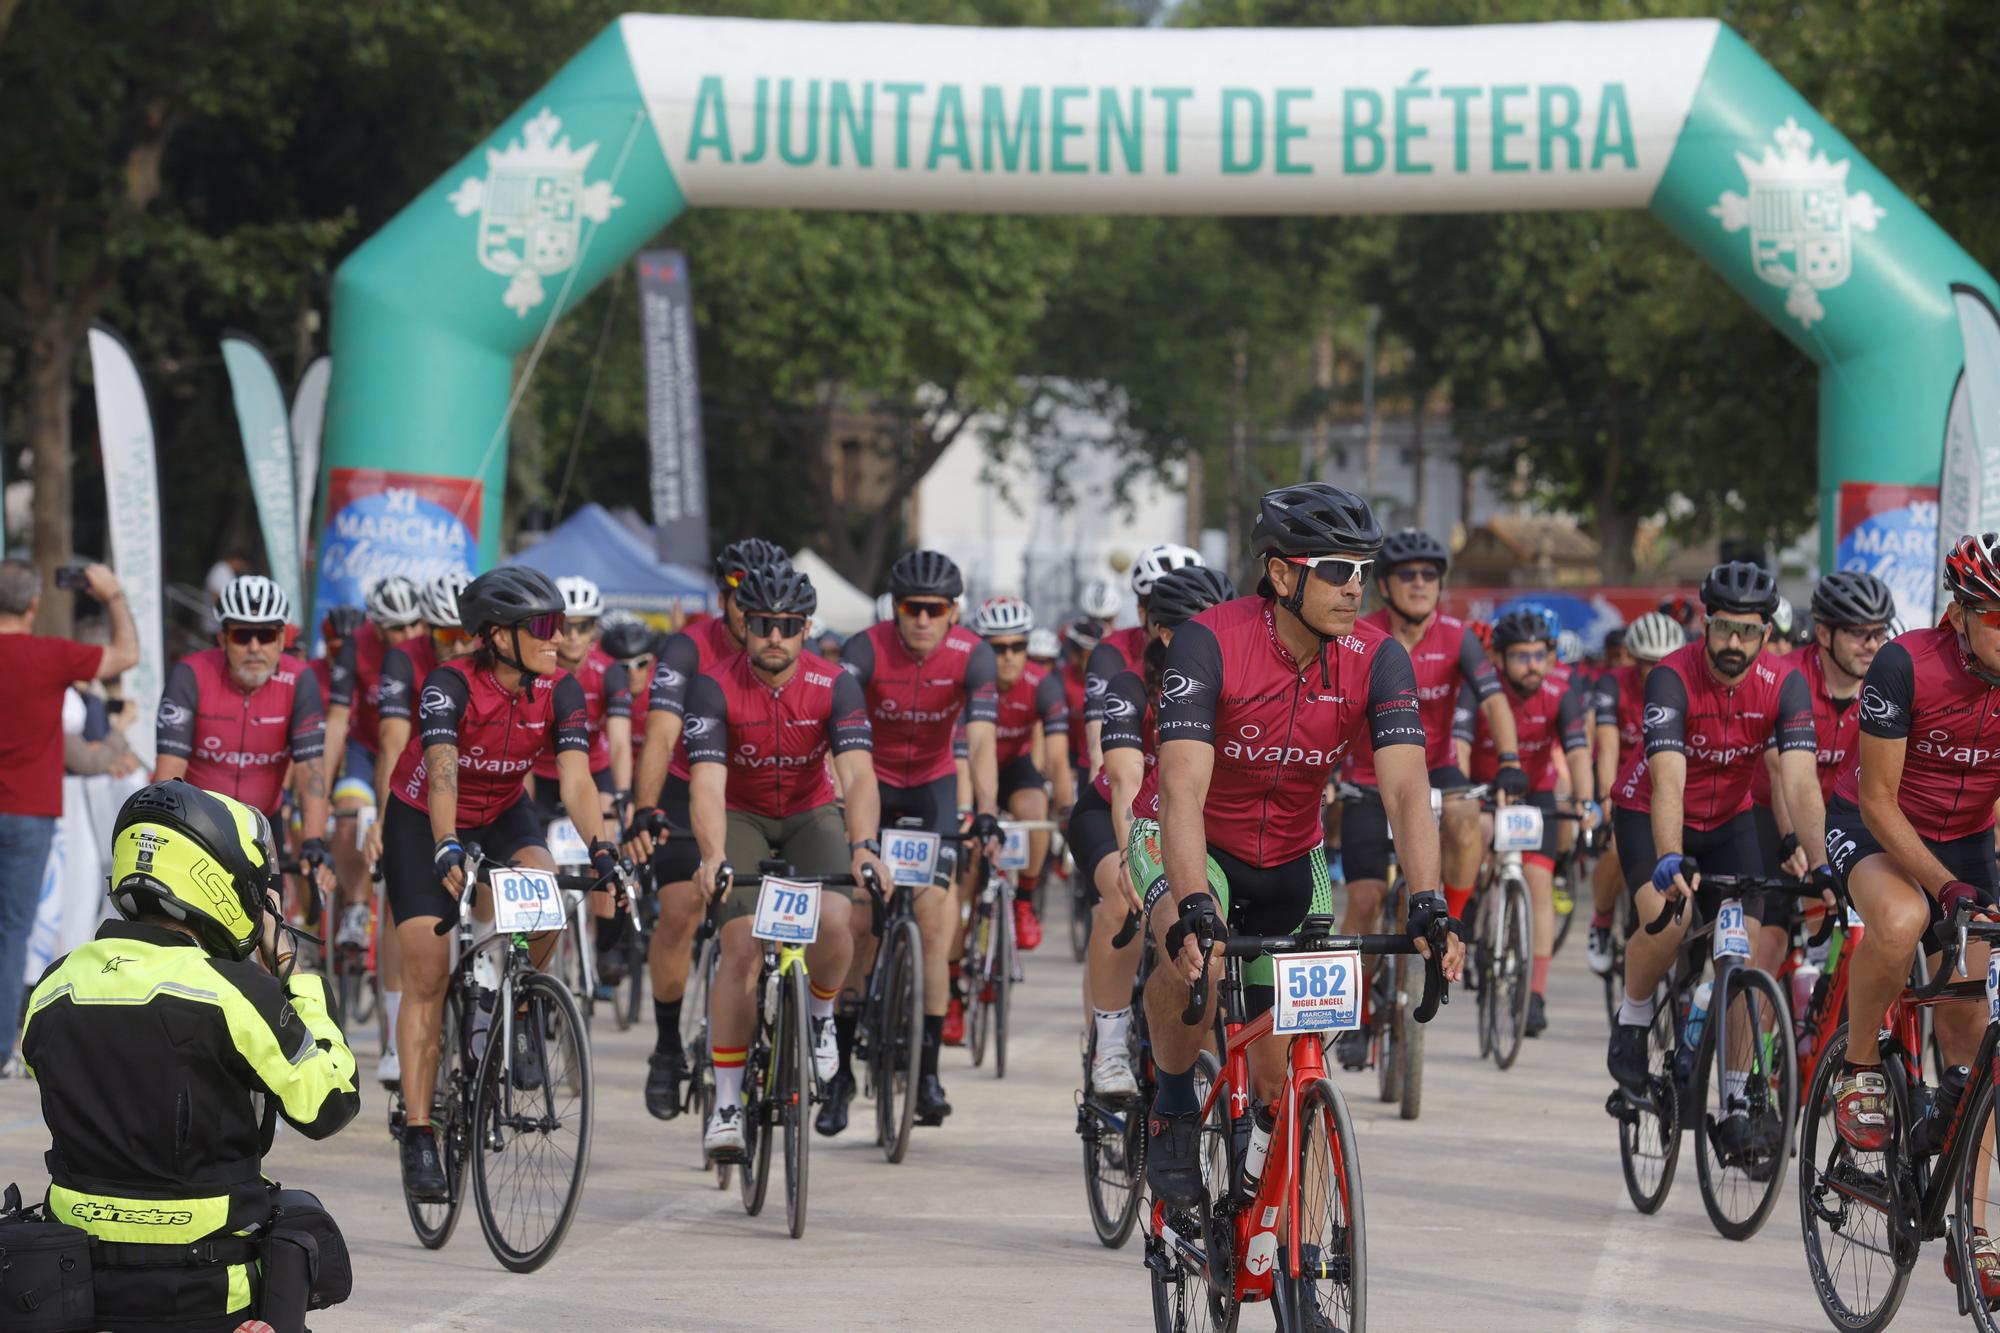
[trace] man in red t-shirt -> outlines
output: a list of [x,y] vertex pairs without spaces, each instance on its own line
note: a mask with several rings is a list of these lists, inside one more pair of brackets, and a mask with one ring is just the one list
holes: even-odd
[[61,714],[65,691],[74,682],[116,677],[137,664],[139,655],[136,627],[116,577],[101,563],[83,569],[83,589],[107,607],[112,639],[106,648],[32,634],[40,602],[41,576],[35,565],[19,560],[0,561],[0,675],[8,684],[8,717],[0,732],[0,1065],[10,1057],[19,1026],[19,1008],[27,950],[56,823],[63,810],[63,750]]

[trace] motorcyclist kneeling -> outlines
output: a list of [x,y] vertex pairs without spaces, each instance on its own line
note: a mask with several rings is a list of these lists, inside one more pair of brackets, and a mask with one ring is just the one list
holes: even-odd
[[[117,1333],[206,1333],[262,1317],[280,1330],[303,1327],[303,1309],[346,1296],[348,1260],[336,1228],[310,1194],[276,1190],[260,1171],[274,1117],[259,1114],[256,1096],[308,1138],[325,1139],[347,1124],[359,1109],[354,1056],[329,1015],[320,978],[290,972],[290,950],[264,922],[272,914],[277,854],[269,825],[255,808],[175,779],[146,787],[126,801],[114,825],[110,895],[121,920],[106,920],[93,940],[52,963],[30,998],[20,1049],[37,1078],[51,1139],[49,1218],[91,1233],[97,1327]],[[338,1291],[301,1291],[315,1280]],[[276,975],[251,958],[260,948]]]

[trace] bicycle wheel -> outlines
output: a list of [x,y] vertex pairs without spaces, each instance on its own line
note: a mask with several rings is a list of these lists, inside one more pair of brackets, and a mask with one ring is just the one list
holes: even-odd
[[1413,955],[1399,955],[1398,962],[1395,1019],[1401,1046],[1400,1065],[1400,1119],[1413,1121],[1419,1117],[1422,1105],[1425,1040],[1425,1026],[1415,1019],[1415,1009],[1421,1004],[1424,971],[1421,962]]
[[790,1236],[795,1239],[803,1236],[807,1219],[809,1151],[812,1134],[809,1122],[814,1096],[814,1071],[806,969],[800,964],[785,974],[780,986],[781,1014],[776,1108],[782,1134],[786,1180],[787,1221]]
[[981,1067],[984,1063],[992,1028],[992,1004],[996,958],[997,930],[994,918],[999,897],[995,894],[982,897],[976,905],[970,940],[965,957],[972,964],[968,980],[972,989],[966,1000],[966,1040],[973,1067]]
[[[1877,1333],[1893,1321],[1906,1291],[1913,1265],[1898,1264],[1891,1239],[1896,1190],[1891,1189],[1894,1153],[1857,1153],[1835,1131],[1831,1089],[1844,1060],[1848,1027],[1840,1025],[1815,1066],[1800,1129],[1798,1188],[1803,1241],[1812,1285],[1826,1315],[1837,1328],[1858,1333]],[[1896,1124],[1906,1121],[1899,1101]]]
[[1557,879],[1553,889],[1556,923],[1556,931],[1551,944],[1551,958],[1558,956],[1575,921],[1577,904],[1590,896],[1591,888],[1589,881],[1582,873],[1582,856],[1573,854],[1561,878]]
[[[1233,1223],[1211,1205],[1229,1190],[1231,1137],[1225,1098],[1219,1098],[1201,1127],[1202,1201],[1191,1206],[1154,1204],[1162,1228],[1180,1241],[1176,1245],[1160,1234],[1149,1239],[1149,1272],[1156,1329],[1163,1333],[1230,1333],[1236,1326],[1239,1307],[1234,1298]],[[1212,1053],[1199,1052],[1195,1069],[1196,1095],[1205,1100],[1220,1070]],[[1220,1292],[1209,1282],[1209,1273],[1224,1275]]]
[[[1108,1105],[1087,1097],[1078,1107],[1078,1135],[1082,1139],[1086,1196],[1094,1231],[1103,1245],[1114,1250],[1124,1246],[1138,1218],[1145,1157],[1145,1110],[1149,1102],[1143,1097]],[[1143,1043],[1138,1032],[1142,1017],[1137,1010],[1127,1026],[1127,1043],[1135,1070],[1141,1067]],[[1094,1038],[1084,1043],[1084,1070],[1086,1081],[1094,1056]]]
[[1518,1057],[1524,1036],[1530,1002],[1533,958],[1533,915],[1526,883],[1510,874],[1500,881],[1501,899],[1496,909],[1500,930],[1493,974],[1494,1060],[1501,1071],[1510,1068]]
[[1631,915],[1631,892],[1622,890],[1617,896],[1614,905],[1611,931],[1612,949],[1612,967],[1603,977],[1604,997],[1608,1022],[1615,1027],[1618,1013],[1624,994],[1626,943],[1633,930]]
[[1995,1156],[1995,1108],[1991,1080],[1982,1080],[1977,1087],[1968,1085],[1961,1096],[1971,1098],[1960,1134],[1970,1135],[1956,1188],[1950,1242],[1963,1296],[1976,1328],[1982,1333],[2000,1333],[2000,1306],[1986,1300],[1980,1293],[1970,1246],[1980,1213],[1979,1201],[2000,1196],[2000,1159]]
[[[1704,1204],[1717,1231],[1728,1239],[1745,1240],[1757,1232],[1776,1205],[1789,1159],[1790,1131],[1798,1107],[1796,1054],[1788,1009],[1774,980],[1759,968],[1731,968],[1726,983],[1727,1004],[1714,1004],[1707,1021],[1690,1098],[1690,1118],[1695,1133],[1696,1163]],[[1744,1118],[1740,1129],[1725,1119],[1739,1112]],[[1730,1072],[1730,1064],[1742,1064],[1740,1071]]]
[[1395,1103],[1401,1098],[1404,1051],[1400,1010],[1396,1002],[1402,959],[1399,954],[1379,957],[1374,976],[1371,981],[1371,1016],[1376,1032],[1375,1060],[1378,1077],[1378,1099],[1384,1103]]
[[1299,1275],[1279,1278],[1289,1309],[1285,1327],[1298,1333],[1331,1328],[1357,1333],[1366,1328],[1366,1250],[1362,1184],[1354,1130],[1344,1100],[1331,1080],[1320,1079],[1309,1088],[1300,1102],[1296,1183]]
[[575,1001],[558,978],[535,972],[518,974],[514,987],[516,1047],[524,1040],[532,1047],[525,1074],[514,1053],[504,1051],[497,1018],[481,1062],[472,1111],[474,1192],[482,1228],[494,1256],[512,1272],[533,1272],[554,1256],[573,1220],[580,1200],[591,1145],[593,1080],[588,1041]]
[[463,1051],[460,1035],[457,992],[447,996],[443,1017],[439,1065],[432,1101],[431,1122],[435,1128],[450,1191],[446,1202],[421,1202],[405,1195],[406,1205],[413,1229],[424,1248],[436,1250],[444,1246],[453,1234],[462,1210],[467,1137],[462,1065]]
[[[694,959],[684,993],[681,1015],[681,1033],[688,1066],[690,1096],[697,1126],[705,1130],[715,1106],[715,1089],[707,1026],[707,999],[712,979],[719,962],[719,944],[712,936],[704,942]],[[730,1163],[710,1160],[696,1138],[703,1169],[714,1168],[718,1190],[727,1190],[731,1175]]]
[[922,1025],[922,940],[915,920],[907,918],[897,923],[885,941],[882,959],[877,965],[888,968],[881,999],[878,1039],[871,1048],[879,1141],[890,1164],[900,1163],[907,1152],[914,1120],[914,1094],[917,1081]]
[[1500,925],[1497,920],[1504,895],[1496,881],[1481,891],[1477,900],[1472,954],[1466,974],[1476,1001],[1476,1032],[1479,1057],[1483,1059],[1494,1053],[1498,1040],[1499,1020],[1496,1011],[1498,1000],[1495,983],[1497,954]]
[[1622,1092],[1614,1090],[1611,1104],[1619,1121],[1621,1165],[1630,1198],[1639,1212],[1652,1215],[1664,1204],[1675,1173],[1681,1141],[1682,1115],[1673,1067],[1676,1045],[1673,994],[1663,981],[1656,993],[1654,1018],[1648,1033],[1649,1101],[1645,1107],[1629,1107]]
[[1007,1071],[1007,1043],[1013,973],[1017,955],[1014,932],[1014,914],[1009,906],[1002,904],[995,913],[996,932],[993,953],[991,991],[988,1004],[990,1010],[996,1079],[1004,1079]]
[[782,1017],[776,1006],[767,1003],[779,990],[768,973],[758,979],[757,1021],[747,1054],[744,1070],[741,1116],[744,1139],[744,1158],[738,1165],[739,1186],[746,1214],[754,1217],[761,1213],[768,1191],[773,1134],[773,1102],[778,1093],[783,1034],[775,1028]]

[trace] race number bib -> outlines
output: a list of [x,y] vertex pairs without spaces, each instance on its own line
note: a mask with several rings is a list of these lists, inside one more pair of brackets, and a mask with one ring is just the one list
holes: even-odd
[[1537,850],[1541,847],[1544,837],[1543,813],[1537,806],[1516,804],[1498,808],[1495,812],[1493,849],[1498,852],[1521,852]]
[[1995,949],[1990,952],[1986,975],[1986,992],[1990,1021],[2000,1022],[2000,949]]
[[1717,918],[1712,956],[1718,960],[1729,957],[1748,960],[1751,952],[1743,904],[1740,899],[1727,899],[1722,904]]
[[775,878],[767,878],[762,881],[752,933],[757,938],[797,944],[811,943],[816,939],[821,895],[817,886]]
[[585,866],[591,864],[588,848],[572,821],[567,816],[551,822],[547,831],[548,848],[554,861],[560,866]]
[[1004,842],[995,862],[996,868],[1009,871],[1024,871],[1029,863],[1028,831],[1018,824],[1002,820],[1001,827]]
[[1364,982],[1359,952],[1336,952],[1279,956],[1275,958],[1277,1001],[1273,1029],[1277,1033],[1334,1032],[1352,1030],[1360,1026],[1360,991]]
[[936,833],[905,830],[887,830],[884,834],[884,859],[890,867],[893,882],[898,885],[921,887],[932,884],[938,859],[940,840]]
[[494,904],[496,930],[502,933],[532,933],[565,929],[567,915],[555,874],[546,871],[510,867],[494,870],[490,877],[490,890]]

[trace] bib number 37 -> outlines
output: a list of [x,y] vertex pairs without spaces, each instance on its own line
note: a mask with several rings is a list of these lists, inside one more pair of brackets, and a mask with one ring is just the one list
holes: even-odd
[[1748,960],[1751,952],[1743,903],[1736,898],[1723,901],[1718,914],[1714,935],[1713,958],[1733,957]]
[[1275,957],[1277,1000],[1273,1028],[1277,1033],[1339,1032],[1360,1027],[1360,995],[1363,977],[1359,952],[1344,951]]

